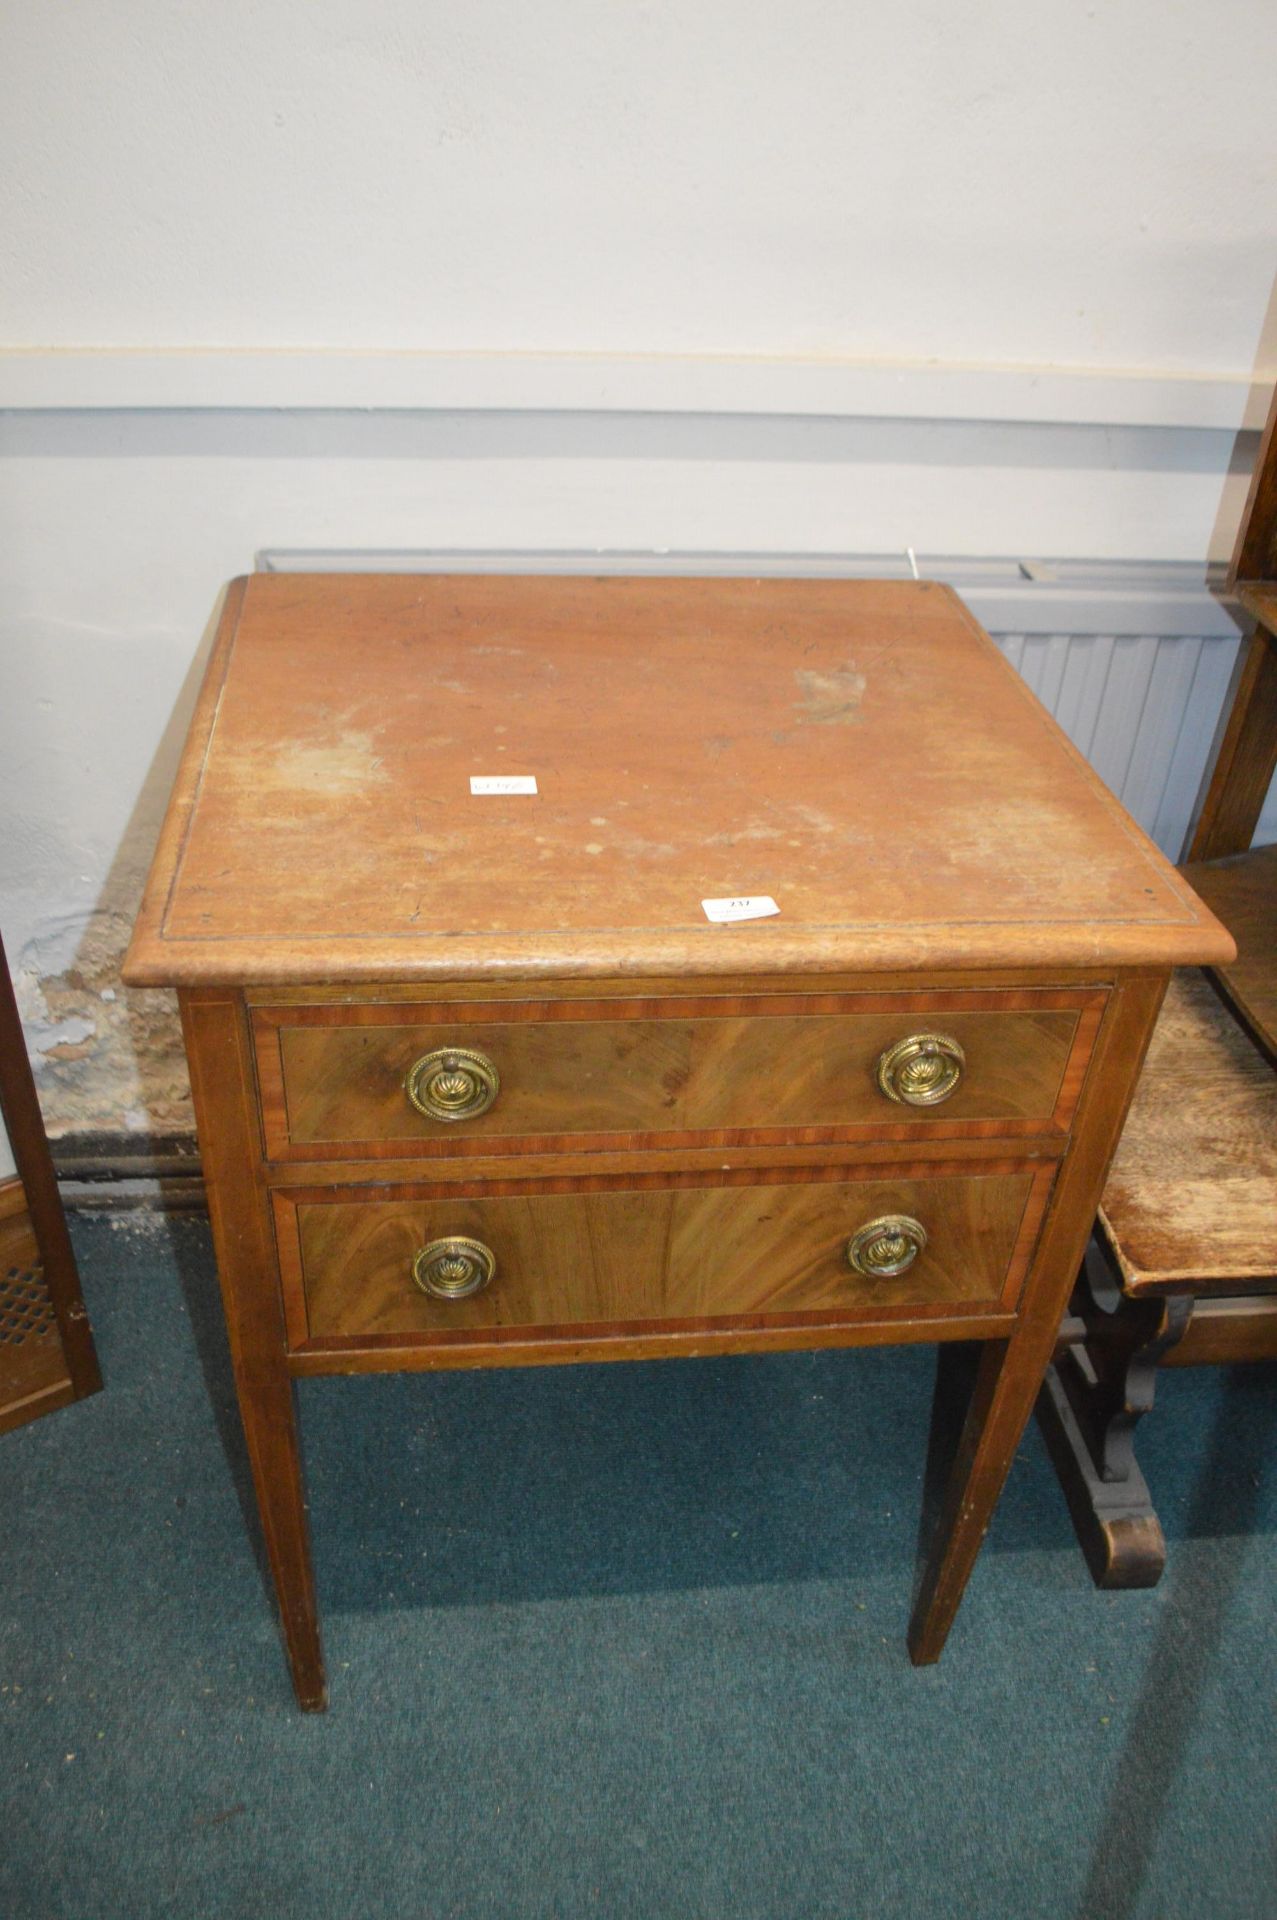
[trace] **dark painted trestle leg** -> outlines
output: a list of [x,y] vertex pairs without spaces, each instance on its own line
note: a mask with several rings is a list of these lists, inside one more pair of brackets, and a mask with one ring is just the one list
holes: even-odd
[[1166,1560],[1165,1539],[1134,1451],[1135,1427],[1153,1405],[1158,1365],[1185,1334],[1194,1306],[1189,1294],[1137,1300],[1124,1295],[1103,1246],[1094,1238],[1079,1274],[1066,1331],[1069,1337],[1048,1371],[1037,1406],[1037,1418],[1062,1487],[1082,1550],[1096,1586],[1108,1589],[1146,1588],[1159,1582]]

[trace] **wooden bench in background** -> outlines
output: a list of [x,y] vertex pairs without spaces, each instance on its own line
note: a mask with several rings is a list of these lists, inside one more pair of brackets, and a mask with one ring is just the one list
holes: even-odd
[[1152,1406],[1158,1366],[1277,1360],[1277,846],[1251,847],[1277,759],[1277,402],[1275,395],[1229,580],[1257,625],[1243,656],[1224,733],[1183,872],[1238,942],[1238,960],[1228,967],[1180,971],[1172,980],[1107,1185],[1094,1234],[1037,1412],[1094,1579],[1102,1588],[1155,1585],[1165,1564],[1165,1541],[1132,1445],[1138,1421]]

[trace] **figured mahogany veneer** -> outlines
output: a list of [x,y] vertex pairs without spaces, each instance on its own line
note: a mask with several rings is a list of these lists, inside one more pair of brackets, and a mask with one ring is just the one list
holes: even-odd
[[[178,985],[240,1404],[297,1695],[311,1709],[326,1700],[293,1389],[299,1375],[640,1358],[927,1340],[981,1342],[978,1378],[959,1444],[940,1461],[909,1645],[916,1662],[938,1658],[1045,1368],[1171,964],[1231,957],[1230,939],[1102,786],[951,592],[932,583],[384,576],[264,576],[232,585],[125,971],[130,983]],[[485,1056],[501,1085],[488,1111],[461,1121],[418,1115],[404,1093],[413,1063],[447,1048]],[[883,1051],[916,1034],[941,1034],[966,1056],[961,1081],[936,1106],[899,1105],[877,1083]],[[490,1246],[498,1272],[485,1292],[439,1301],[413,1285],[419,1249],[456,1236]],[[869,1279],[847,1264],[856,1230],[887,1215],[921,1222],[927,1243],[906,1272]],[[780,910],[764,920],[712,925],[702,900],[770,894]],[[471,776],[535,775],[536,794],[472,796]]]
[[[1054,1171],[1008,1169],[1000,1162],[977,1175],[946,1176],[939,1170],[885,1180],[850,1177],[843,1167],[742,1174],[649,1176],[638,1181],[506,1182],[481,1190],[435,1186],[365,1198],[357,1190],[277,1193],[276,1206],[290,1338],[298,1347],[336,1335],[420,1335],[510,1327],[581,1327],[747,1315],[883,1320],[921,1305],[937,1314],[1014,1308]],[[421,1291],[412,1280],[413,1257],[425,1243],[457,1234],[483,1242],[497,1256],[498,1274],[484,1292],[446,1302]],[[849,1238],[877,1216],[914,1216],[927,1231],[927,1245],[903,1274],[873,1279],[853,1270],[846,1257]]]
[[[1068,1129],[1105,997],[1101,990],[704,998],[698,1000],[465,1004],[418,1009],[379,1005],[257,1008],[253,1013],[267,1152],[272,1159],[432,1155],[588,1145],[809,1144],[864,1138],[1013,1136]],[[492,1108],[476,1118],[442,1121],[419,1114],[406,1097],[405,1077],[420,1056],[447,1047],[478,1050],[498,1068],[501,1090]],[[938,1106],[913,1107],[889,1099],[875,1077],[879,1059],[895,1041],[938,1029],[962,1046],[967,1063],[957,1088]]]

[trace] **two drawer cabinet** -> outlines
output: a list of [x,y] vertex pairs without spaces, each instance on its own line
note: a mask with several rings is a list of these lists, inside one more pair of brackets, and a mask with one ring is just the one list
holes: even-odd
[[326,1702],[293,1388],[302,1374],[669,1357],[903,1341],[980,1342],[981,1366],[922,1568],[908,1646],[917,1662],[938,1658],[1042,1376],[1170,967],[1228,957],[1229,938],[1077,757],[950,591],[928,583],[277,575],[232,585],[134,939],[125,978],[179,988],[233,1363],[294,1684],[303,1707]]
[[[654,997],[409,1006],[381,1001],[254,1006],[251,1021],[266,1162],[374,1162],[326,1191],[313,1180],[274,1189],[274,1210],[290,1349],[315,1355],[417,1338],[459,1365],[520,1330],[550,1346],[557,1328],[575,1339],[729,1330],[745,1314],[780,1332],[1012,1314],[1103,1016],[1104,988],[954,992],[707,995],[664,1003]],[[716,1152],[744,1149],[748,1165],[716,1164]],[[628,1156],[629,1171],[594,1171],[607,1156]],[[394,1176],[370,1185],[387,1161],[400,1163]],[[674,1163],[647,1171],[653,1153]]]

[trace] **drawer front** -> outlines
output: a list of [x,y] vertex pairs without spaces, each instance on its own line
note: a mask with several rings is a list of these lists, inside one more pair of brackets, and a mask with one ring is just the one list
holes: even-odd
[[[888,1319],[921,1309],[932,1315],[1014,1306],[1053,1177],[1051,1168],[997,1165],[989,1171],[864,1180],[839,1169],[783,1170],[750,1179],[726,1173],[713,1185],[700,1175],[635,1176],[611,1182],[511,1182],[483,1192],[437,1187],[370,1198],[363,1192],[280,1190],[274,1195],[293,1344],[355,1336],[408,1336],[513,1327],[558,1328],[806,1313]],[[440,1297],[425,1289],[481,1280],[485,1254],[496,1266],[489,1283],[465,1297]]]
[[398,1008],[260,1008],[255,1017],[269,1156],[283,1159],[498,1151],[586,1140],[674,1145],[699,1137],[718,1144],[818,1142],[870,1133],[894,1137],[1066,1130],[1098,1019],[1102,993],[1021,994],[936,996],[849,996],[835,1011],[785,1000],[779,1007],[654,1017],[590,1005],[539,1006],[535,1017],[480,1018],[463,1006],[449,1019],[406,1020]]

